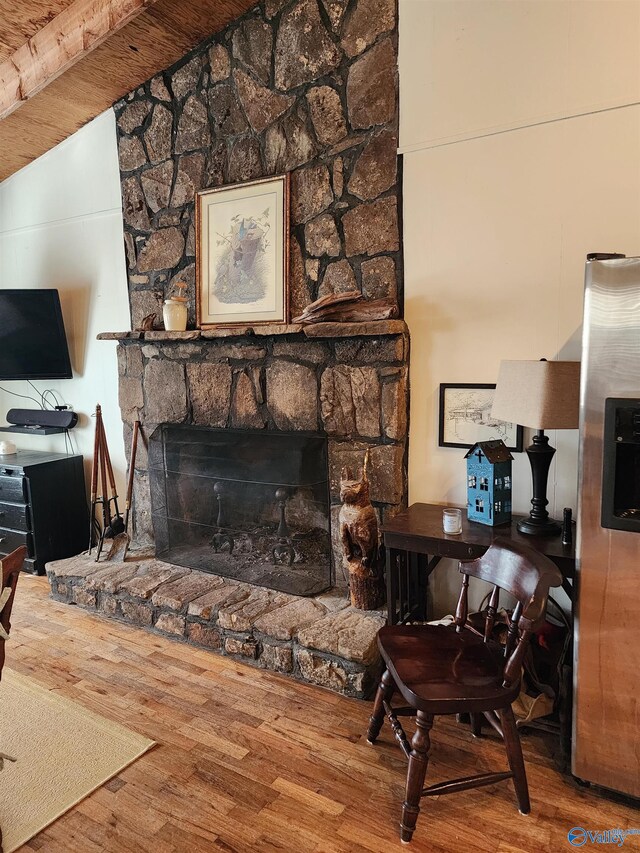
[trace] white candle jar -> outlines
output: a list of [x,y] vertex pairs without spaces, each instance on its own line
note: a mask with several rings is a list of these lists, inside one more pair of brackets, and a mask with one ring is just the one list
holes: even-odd
[[452,508],[443,509],[443,530],[445,534],[456,535],[462,533],[462,514],[460,509]]

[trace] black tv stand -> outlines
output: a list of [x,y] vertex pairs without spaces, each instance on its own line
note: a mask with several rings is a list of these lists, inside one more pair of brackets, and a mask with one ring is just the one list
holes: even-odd
[[35,435],[47,435],[64,433],[66,430],[59,427],[16,425],[10,425],[8,426],[0,427],[0,432],[4,432],[19,433]]

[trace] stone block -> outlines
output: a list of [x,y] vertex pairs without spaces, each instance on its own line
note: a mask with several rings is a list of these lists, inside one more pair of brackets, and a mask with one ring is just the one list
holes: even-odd
[[95,549],[90,556],[86,552],[74,557],[49,562],[45,565],[47,573],[57,578],[73,578],[71,577],[85,578],[94,574],[103,567],[95,562]]
[[268,408],[279,430],[303,430],[316,431],[318,416],[317,393],[317,381],[315,373],[310,367],[282,360],[272,362],[266,370],[266,388]]
[[118,600],[114,595],[103,593],[99,599],[99,609],[108,616],[115,617],[119,615]]
[[87,608],[96,609],[96,594],[95,590],[86,589],[79,585],[75,585],[72,590],[72,601],[78,605]]
[[216,137],[229,137],[244,133],[248,128],[247,122],[234,88],[230,83],[225,83],[211,89],[208,94],[208,100],[209,112],[211,116]]
[[137,177],[132,176],[122,180],[122,189],[123,217],[125,224],[135,230],[148,232],[151,228],[151,224],[142,188]]
[[205,161],[204,155],[200,152],[179,157],[176,179],[171,199],[171,207],[180,207],[194,201],[195,193],[202,189]]
[[168,206],[173,179],[174,165],[172,160],[167,160],[158,165],[144,170],[141,174],[142,187],[147,204],[151,210],[155,213]]
[[139,418],[140,412],[144,405],[143,391],[141,380],[137,378],[124,376],[119,378],[118,389],[118,399],[123,421],[132,423]]
[[175,153],[181,153],[209,147],[211,139],[207,109],[203,102],[195,95],[190,95],[185,102],[178,124],[175,145]]
[[397,286],[395,262],[392,257],[384,256],[363,261],[361,265],[362,291],[365,298],[370,299],[397,297]]
[[399,362],[404,361],[404,338],[400,336],[391,337],[387,336],[378,338],[348,338],[335,343],[336,358],[340,361],[351,364],[359,362],[369,365]]
[[304,649],[298,649],[296,653],[296,661],[302,677],[308,682],[342,693],[350,695],[362,695],[364,680],[364,672],[355,672],[349,673],[340,662],[328,659]]
[[250,371],[245,370],[238,374],[231,404],[231,426],[242,428],[260,429],[265,426],[266,418],[262,410],[263,401],[260,386],[260,369],[254,369]]
[[[85,578],[84,582],[86,590],[97,591],[102,591],[113,594],[119,591],[121,584],[135,575],[138,568],[137,562],[103,562],[98,564],[98,570]],[[109,542],[107,541],[105,548],[109,548]]]
[[216,619],[219,607],[247,599],[251,592],[252,587],[232,581],[216,578],[220,583],[214,588],[191,601],[188,606],[188,615],[207,620]]
[[225,80],[229,77],[231,70],[231,64],[228,50],[222,44],[214,44],[209,51],[209,58],[211,73],[211,82],[216,83]]
[[144,135],[144,139],[150,162],[157,163],[166,160],[172,156],[172,140],[173,118],[172,114],[168,108],[158,103],[154,108],[151,122]]
[[293,669],[293,650],[288,646],[281,646],[269,644],[263,644],[259,660],[264,667],[278,672],[290,673]]
[[128,621],[138,625],[151,626],[153,618],[153,611],[148,604],[132,600],[121,600],[120,607],[123,617]]
[[171,101],[171,96],[164,81],[162,73],[160,74],[150,80],[150,92],[153,97],[159,100],[168,102]]
[[374,136],[364,148],[357,161],[348,184],[348,191],[362,200],[372,200],[376,198],[395,184],[397,175],[397,138],[395,134],[389,131],[382,131]]
[[329,614],[300,631],[298,637],[299,645],[337,656],[346,660],[362,664],[371,664],[378,660],[377,632],[386,622],[381,614],[362,611],[350,607],[333,614]]
[[275,83],[277,88],[284,91],[297,87],[303,83],[317,79],[336,68],[340,61],[341,53],[329,35],[320,17],[316,0],[299,0],[283,12],[278,29],[275,48]]
[[293,173],[291,180],[291,214],[294,223],[303,223],[308,221],[324,211],[334,201],[330,181],[329,169],[321,163],[299,169]]
[[385,436],[393,440],[402,440],[406,437],[407,429],[407,371],[405,367],[398,379],[394,381],[385,382],[382,387],[382,422]]
[[406,496],[406,475],[404,463],[404,443],[395,445],[382,445],[372,448],[370,458],[369,474],[371,499],[375,502],[393,504],[400,504]]
[[395,28],[396,20],[396,0],[357,0],[354,9],[346,20],[342,32],[341,46],[347,55],[352,58],[362,53],[375,42],[380,35],[391,31]]
[[121,584],[120,591],[142,599],[148,599],[161,584],[180,578],[190,573],[189,569],[172,565],[155,560],[140,562],[135,574]]
[[340,254],[341,248],[341,244],[334,218],[328,213],[324,213],[314,219],[306,223],[305,230],[305,246],[307,253],[317,257],[325,255],[332,257],[336,257]]
[[217,624],[222,628],[238,632],[250,632],[253,628],[255,621],[262,615],[282,606],[290,601],[292,597],[263,588],[254,588],[253,592],[245,599],[234,602],[226,602],[220,606],[218,611]]
[[365,255],[374,255],[384,252],[394,252],[399,250],[399,238],[397,212],[398,202],[396,196],[389,196],[367,204],[362,204],[347,211],[342,218],[342,222],[345,238],[345,249],[347,256]]
[[278,640],[289,640],[298,635],[298,630],[309,625],[323,617],[326,613],[326,608],[318,604],[312,598],[296,598],[295,600],[267,612],[255,619],[254,626],[256,630]]
[[182,257],[185,244],[183,235],[177,227],[167,227],[153,231],[138,253],[138,269],[142,272],[170,269],[176,266]]
[[297,239],[292,235],[290,239],[289,278],[289,300],[291,316],[294,318],[301,314],[305,307],[313,301],[313,294],[307,277],[300,247]]
[[208,360],[215,361],[226,359],[248,361],[256,361],[265,358],[267,352],[266,347],[246,342],[235,343],[224,341],[218,341],[212,346],[208,347],[205,354]]
[[330,263],[327,267],[318,291],[318,298],[333,294],[345,293],[359,290],[357,282],[352,268],[348,260],[344,259],[336,262]]
[[187,363],[187,376],[189,392],[192,407],[194,423],[215,427],[225,427],[228,420],[231,401],[231,394],[232,372],[231,367],[225,364],[203,362],[203,363]]
[[195,571],[189,571],[188,573],[177,579],[164,583],[155,590],[152,595],[152,602],[154,606],[168,609],[178,612],[182,612],[188,604],[204,594],[221,586],[224,582],[218,577]]
[[224,649],[227,654],[239,656],[255,660],[258,655],[258,646],[256,641],[251,638],[245,640],[231,637],[226,637],[224,643]]
[[235,30],[232,39],[233,57],[252,71],[256,78],[266,86],[270,84],[271,68],[271,61],[273,48],[272,41],[272,29],[268,24],[257,18],[245,18]]
[[347,130],[342,104],[339,93],[332,86],[317,86],[308,91],[306,97],[315,132],[319,142],[325,145],[334,145],[346,136]]
[[269,126],[266,131],[264,137],[265,166],[268,174],[292,171],[298,167],[313,160],[319,151],[311,130],[308,114],[302,102],[299,103],[288,112],[276,123]]
[[130,134],[136,129],[141,126],[149,113],[152,105],[147,101],[136,101],[126,106],[119,116],[117,120],[118,127],[126,134]]
[[150,290],[135,290],[130,292],[131,320],[133,329],[139,328],[144,318],[150,314],[155,314],[154,328],[158,326],[162,319],[162,293],[158,293]]
[[233,72],[233,76],[241,103],[251,126],[256,133],[260,133],[288,110],[295,100],[291,95],[281,95],[261,85],[243,71],[237,69]]
[[273,342],[273,353],[274,357],[288,357],[297,362],[306,362],[316,365],[322,364],[327,362],[329,357],[329,351],[325,344],[318,342],[296,342],[277,340]]
[[131,345],[123,347],[126,361],[126,374],[130,377],[141,379],[143,374],[143,367],[142,354],[140,346],[134,345]]
[[339,31],[342,20],[348,4],[349,0],[321,0],[333,30],[336,34]]
[[220,649],[222,645],[222,635],[217,629],[205,626],[199,623],[187,623],[187,636],[189,641],[204,647],[216,650]]
[[183,365],[164,359],[153,359],[146,363],[145,369],[144,388],[146,400],[146,418],[153,423],[172,422],[183,422],[187,415],[187,401],[185,381],[185,370]]
[[140,139],[136,137],[122,136],[119,141],[118,150],[120,168],[122,172],[133,171],[146,163],[147,159]]
[[171,78],[171,87],[174,97],[181,100],[189,93],[196,90],[202,69],[202,57],[196,54],[191,60],[174,72]]
[[259,141],[253,136],[244,136],[238,138],[233,144],[229,154],[228,173],[229,181],[240,182],[260,177],[263,173],[263,168]]
[[380,435],[380,384],[375,367],[353,367],[345,365],[327,368],[322,374],[320,395],[322,416],[326,432],[336,435],[376,437]]
[[347,102],[349,119],[353,130],[366,129],[376,125],[382,125],[392,121],[396,110],[397,76],[396,54],[391,39],[387,38],[373,47],[350,66],[347,79]]
[[160,631],[177,636],[185,636],[186,620],[184,616],[180,616],[174,613],[163,613],[158,616],[155,624],[155,628]]

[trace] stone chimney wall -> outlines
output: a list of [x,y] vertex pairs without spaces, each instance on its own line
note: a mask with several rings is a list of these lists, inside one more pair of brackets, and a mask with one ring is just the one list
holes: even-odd
[[116,112],[130,302],[134,329],[145,315],[156,312],[160,324],[162,302],[172,282],[181,278],[189,283],[190,325],[194,326],[195,278],[194,192],[203,189],[291,171],[292,185],[290,261],[291,317],[298,315],[307,304],[328,293],[359,289],[367,299],[392,296],[402,300],[402,267],[399,216],[400,190],[397,155],[398,102],[397,91],[397,0],[263,0],[255,9],[197,47],[179,63],[150,80],[113,106]]

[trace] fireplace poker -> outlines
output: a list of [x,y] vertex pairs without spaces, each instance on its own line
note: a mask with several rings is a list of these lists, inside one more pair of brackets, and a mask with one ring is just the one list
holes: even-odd
[[140,426],[140,422],[136,420],[133,427],[132,443],[126,496],[125,503],[125,512],[123,530],[114,537],[107,559],[112,559],[125,560],[130,543],[130,537],[128,533],[129,521],[136,461],[138,437]]
[[110,496],[108,501],[113,503],[114,516],[109,511],[109,525],[104,534],[105,538],[113,538],[117,535],[123,533],[125,529],[125,525],[118,506],[115,479],[103,422],[101,419],[101,428],[103,452],[106,464],[107,471],[109,478]]

